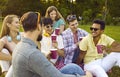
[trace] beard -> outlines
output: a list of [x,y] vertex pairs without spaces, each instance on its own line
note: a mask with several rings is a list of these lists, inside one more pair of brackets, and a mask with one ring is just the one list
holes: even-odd
[[42,40],[42,36],[43,35],[39,34],[37,40],[37,41],[41,41]]

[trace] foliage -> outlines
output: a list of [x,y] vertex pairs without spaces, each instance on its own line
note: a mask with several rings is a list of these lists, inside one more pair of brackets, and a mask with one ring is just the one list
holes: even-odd
[[120,17],[120,9],[119,11],[120,7],[120,0],[110,0],[108,4],[110,14],[112,15],[110,16],[116,17]]
[[8,2],[8,0],[0,0],[0,11],[2,11],[6,9],[6,5]]
[[91,9],[87,9],[89,10],[84,11],[82,15],[83,17],[83,23],[86,24],[90,21],[92,13],[92,10]]
[[[112,24],[111,23],[115,25],[119,24],[120,20],[120,0],[76,0],[76,2],[74,2],[71,0],[47,0],[47,2],[44,0],[33,0],[35,1],[31,0],[0,0],[0,10],[2,11],[2,15],[5,16],[8,14],[16,14],[20,16],[27,11],[37,11],[41,12],[42,16],[46,15],[45,14],[45,12],[48,6],[53,5],[57,7],[58,9],[62,14],[66,19],[66,17],[67,15],[73,13],[71,14],[75,14],[78,16],[76,17],[81,16],[82,16],[84,20],[82,21],[86,24],[90,22],[96,18],[99,18],[105,20],[108,24]],[[73,2],[70,2],[71,1]],[[114,18],[116,19],[113,19]]]
[[[3,12],[3,15],[12,14],[10,13],[15,14],[16,14],[21,16],[24,12],[29,11],[39,11],[41,9],[41,5],[37,4],[40,3],[38,0],[34,0],[34,2],[33,4],[33,0],[8,0],[6,8]],[[32,6],[34,7],[31,7]]]

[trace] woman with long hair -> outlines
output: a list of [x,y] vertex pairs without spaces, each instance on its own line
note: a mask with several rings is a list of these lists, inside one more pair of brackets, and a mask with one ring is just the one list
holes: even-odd
[[58,10],[55,6],[51,6],[47,8],[45,16],[46,17],[48,18],[49,16],[53,21],[53,29],[60,28],[60,35],[65,29],[65,20],[64,19]]
[[19,21],[19,17],[16,15],[8,15],[4,18],[3,22],[0,35],[0,64],[2,71],[2,73],[6,74],[11,64],[12,56],[12,52],[14,49],[17,43],[20,41],[21,37],[19,33],[20,24]]

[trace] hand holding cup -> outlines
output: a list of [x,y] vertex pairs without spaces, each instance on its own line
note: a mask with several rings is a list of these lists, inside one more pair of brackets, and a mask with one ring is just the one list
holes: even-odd
[[58,35],[60,34],[60,28],[56,28],[55,30],[55,34]]
[[51,55],[52,60],[53,59],[56,59],[57,57],[57,49],[50,49]]
[[97,45],[96,48],[97,46],[97,50],[98,54],[102,54],[103,52],[103,45]]
[[52,35],[51,37],[52,43],[56,42],[57,36],[56,35]]

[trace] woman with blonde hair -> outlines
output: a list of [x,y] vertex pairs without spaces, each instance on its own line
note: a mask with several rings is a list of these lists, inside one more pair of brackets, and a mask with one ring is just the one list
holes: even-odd
[[55,6],[51,6],[47,8],[45,16],[46,17],[48,18],[49,16],[53,21],[53,28],[55,31],[56,28],[60,28],[60,35],[65,29],[65,20],[64,19],[58,10]]
[[11,64],[12,56],[12,52],[14,49],[17,43],[20,41],[21,37],[19,33],[20,24],[19,21],[19,17],[16,15],[8,15],[4,18],[1,30],[0,39],[0,64],[2,71],[3,74],[5,75],[7,72]]

